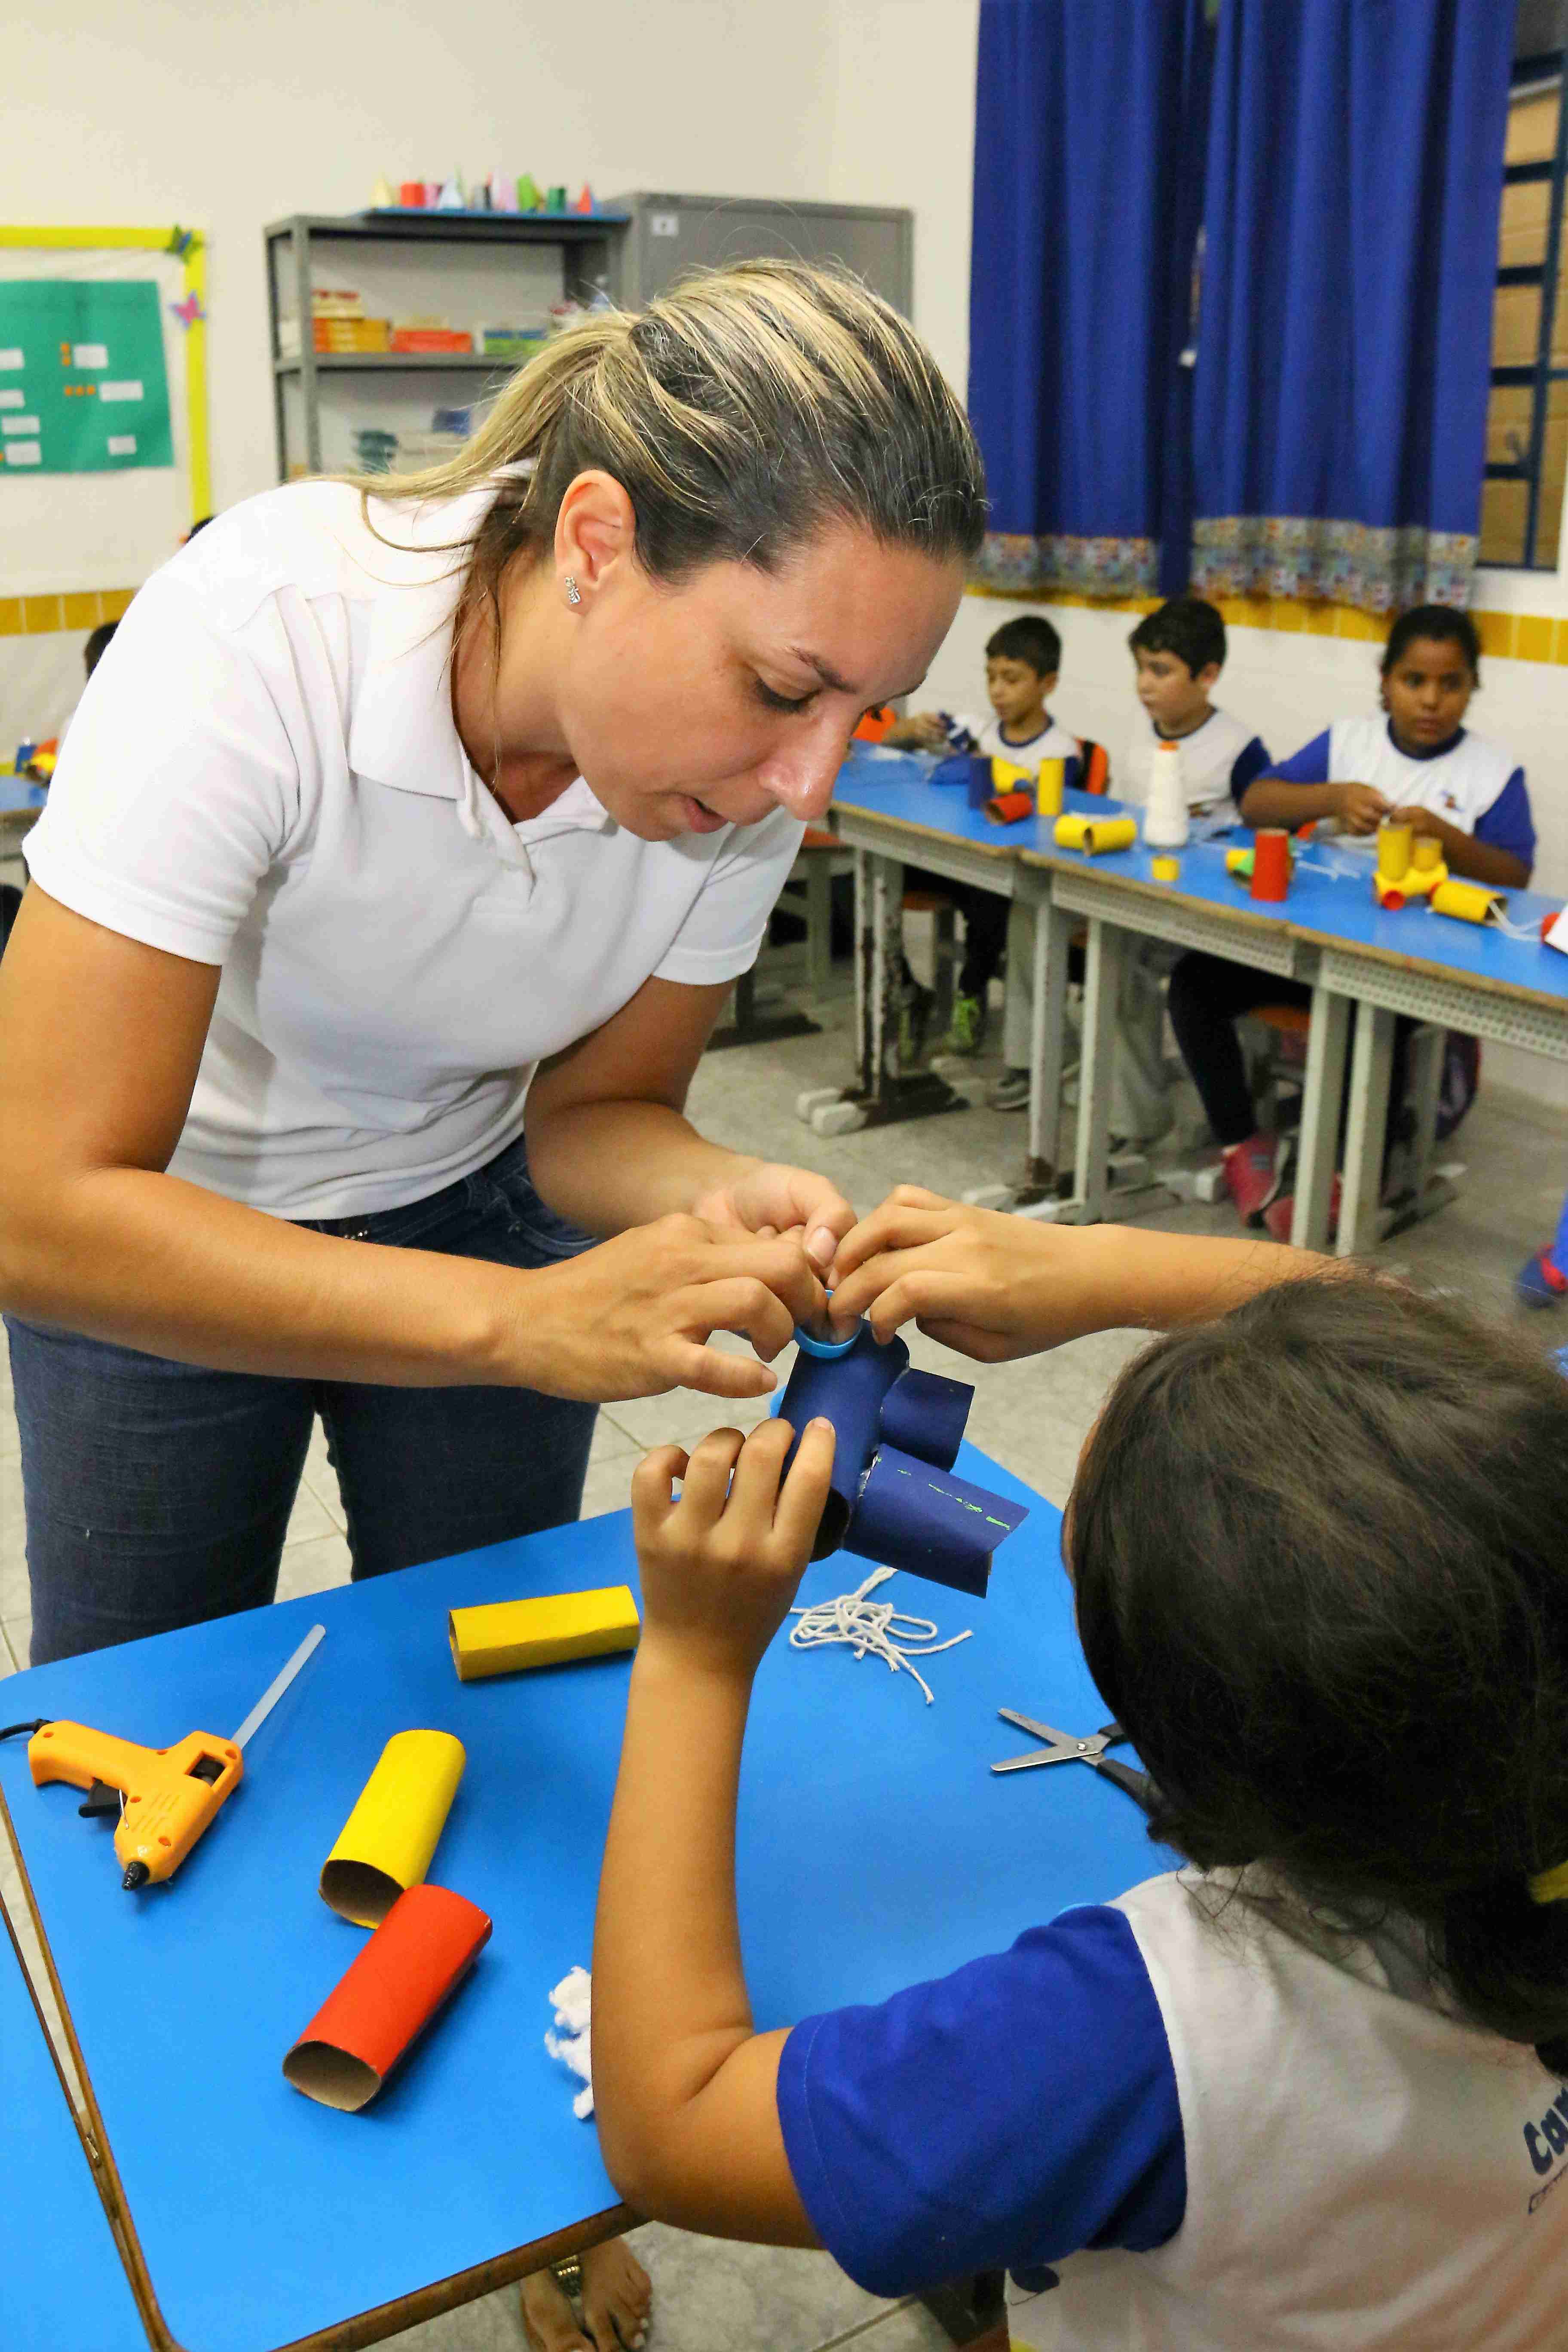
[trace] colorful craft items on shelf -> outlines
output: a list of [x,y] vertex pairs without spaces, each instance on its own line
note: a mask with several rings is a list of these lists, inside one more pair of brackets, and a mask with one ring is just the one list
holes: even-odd
[[594,215],[598,209],[590,183],[584,181],[575,197],[569,197],[567,184],[555,184],[544,191],[527,171],[515,177],[494,170],[465,185],[461,173],[454,172],[447,181],[403,180],[395,188],[384,174],[378,176],[372,190],[370,211],[430,209],[447,211]]
[[837,1441],[831,1487],[811,1556],[819,1560],[841,1547],[880,1566],[900,1569],[982,1598],[986,1592],[993,1552],[1026,1516],[1026,1508],[952,1475],[974,1391],[972,1386],[910,1367],[909,1349],[897,1337],[882,1347],[863,1322],[847,1345],[825,1350],[800,1333],[801,1348],[778,1410],[798,1433],[818,1414],[833,1423]]
[[1373,881],[1373,898],[1379,907],[1392,911],[1404,908],[1413,898],[1430,897],[1449,878],[1439,839],[1434,835],[1416,835],[1408,824],[1389,823],[1379,826],[1377,840],[1377,864]]
[[372,2099],[469,1969],[491,1934],[491,1921],[481,1909],[451,1890],[420,1883],[399,1895],[283,2062],[285,2078],[306,2096],[343,2112],[356,2112]]
[[640,1622],[631,1589],[622,1586],[455,1609],[448,1612],[448,1637],[458,1676],[467,1682],[503,1674],[634,1650],[639,1638]]

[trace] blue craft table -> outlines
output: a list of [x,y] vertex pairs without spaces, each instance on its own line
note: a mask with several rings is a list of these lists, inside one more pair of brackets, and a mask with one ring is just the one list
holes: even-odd
[[47,803],[47,793],[45,788],[26,779],[19,779],[13,773],[0,774],[0,814],[41,811]]
[[[23,1741],[0,1746],[0,1795],[76,2042],[118,2208],[152,2284],[161,2344],[212,2352],[369,2343],[616,2231],[626,2218],[602,2168],[595,2132],[572,2115],[573,2079],[544,2053],[548,1989],[590,1952],[596,1877],[615,1775],[629,1661],[611,1659],[462,1686],[445,1634],[449,1606],[637,1580],[626,1513],[18,1675],[6,1685],[9,1716],[65,1715],[148,1742],[233,1727],[313,1621],[327,1638],[247,1750],[247,1778],[167,1890],[121,1891],[105,1822],[79,1821],[74,1790],[32,1787]],[[966,1445],[959,1473],[1028,1502],[1031,1515],[999,1550],[985,1603],[900,1576],[902,1605],[974,1638],[931,1662],[931,1707],[910,1678],[841,1649],[800,1653],[778,1639],[760,1673],[742,1782],[738,1864],[748,1975],[759,2025],[771,2026],[943,1972],[1077,1901],[1108,1897],[1164,1866],[1134,1805],[1091,1772],[1066,1768],[994,1779],[987,1765],[1027,1744],[994,1710],[1011,1705],[1068,1728],[1105,1719],[1076,1643],[1056,1510]],[[495,1927],[471,1977],[383,2095],[357,2116],[313,2105],[284,2084],[281,2059],[364,1939],[319,1899],[319,1868],[389,1734],[425,1726],[464,1740],[468,1768],[429,1874],[483,1906]],[[825,1599],[860,1581],[867,1564],[840,1554],[807,1571],[802,1600]]]
[[31,1996],[9,1918],[0,1904],[0,2210],[6,2231],[4,2284],[0,2287],[0,2330],[8,2352],[143,2352],[147,2340],[37,2009]]

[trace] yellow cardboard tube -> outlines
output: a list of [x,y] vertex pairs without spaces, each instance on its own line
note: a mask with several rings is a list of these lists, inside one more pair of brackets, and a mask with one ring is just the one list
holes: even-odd
[[1479,924],[1483,923],[1506,903],[1503,894],[1476,883],[1450,878],[1437,885],[1431,894],[1431,905],[1436,912]]
[[1414,837],[1411,846],[1411,861],[1416,872],[1428,873],[1442,862],[1442,844],[1436,836],[1432,835],[1420,835]]
[[1039,815],[1058,816],[1063,810],[1067,761],[1062,756],[1042,759],[1039,767],[1037,792],[1037,806]]
[[994,796],[1017,789],[1034,789],[1037,781],[1035,770],[1011,762],[994,755],[991,761],[991,768]]
[[622,1586],[458,1609],[448,1612],[449,1641],[458,1675],[464,1681],[635,1649],[641,1624],[630,1588]]
[[1137,840],[1137,822],[1131,817],[1101,817],[1066,813],[1057,819],[1053,835],[1058,845],[1093,855],[1132,847]]
[[1377,871],[1390,882],[1396,882],[1403,878],[1412,861],[1413,828],[1407,824],[1386,823],[1379,826],[1377,840]]
[[395,1734],[387,1742],[322,1869],[319,1890],[331,1907],[359,1926],[377,1927],[405,1889],[423,1882],[466,1765],[463,1743],[446,1732],[417,1728]]

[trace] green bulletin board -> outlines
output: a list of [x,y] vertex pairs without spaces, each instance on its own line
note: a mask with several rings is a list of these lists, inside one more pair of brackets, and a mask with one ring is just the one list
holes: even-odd
[[153,283],[39,278],[0,283],[0,473],[79,473],[174,467],[174,456],[158,287]]

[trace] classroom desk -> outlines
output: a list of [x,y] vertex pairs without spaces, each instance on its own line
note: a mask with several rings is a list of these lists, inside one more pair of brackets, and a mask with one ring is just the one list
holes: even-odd
[[9,2352],[146,2352],[147,2341],[38,2010],[33,1999],[9,1917],[0,1903],[0,2213],[5,2235],[0,2253],[0,2334]]
[[26,779],[19,779],[13,773],[0,774],[0,815],[41,811],[47,803],[47,789]]
[[[161,2343],[213,2352],[366,2344],[615,2231],[626,2220],[600,2162],[595,2131],[572,2115],[573,2079],[544,2053],[548,1988],[590,1953],[596,1874],[613,1785],[629,1661],[613,1659],[461,1686],[445,1641],[448,1606],[637,1579],[626,1513],[15,1675],[5,1688],[12,1717],[60,1713],[148,1741],[233,1726],[313,1621],[328,1635],[247,1751],[247,1778],[166,1891],[121,1892],[105,1823],[79,1821],[75,1791],[32,1787],[22,1741],[0,1746],[0,1795],[78,2049],[100,2142]],[[742,1787],[738,1872],[749,1981],[760,2027],[942,1973],[1075,1902],[1104,1898],[1166,1866],[1122,1792],[1072,1767],[994,1779],[987,1765],[1028,1745],[994,1710],[1005,1705],[1090,1731],[1106,1718],[1076,1642],[1056,1510],[967,1446],[959,1472],[1028,1501],[1031,1515],[999,1551],[984,1603],[900,1576],[902,1603],[973,1638],[931,1662],[931,1707],[910,1677],[842,1649],[801,1653],[776,1640],[759,1675]],[[447,1728],[465,1741],[468,1765],[430,1874],[489,1910],[496,1931],[467,1982],[389,2088],[358,2116],[312,2105],[282,2081],[281,2058],[364,1939],[319,1900],[318,1870],[387,1736],[414,1726]],[[840,1554],[807,1572],[802,1600],[824,1599],[860,1582],[868,1564]]]

